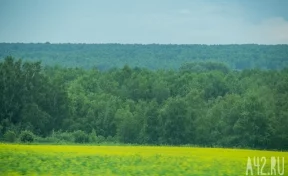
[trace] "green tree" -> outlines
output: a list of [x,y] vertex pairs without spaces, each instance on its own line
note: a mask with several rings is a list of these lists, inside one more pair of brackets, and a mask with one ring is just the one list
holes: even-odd
[[136,143],[138,134],[139,134],[139,128],[136,120],[130,110],[129,106],[127,106],[124,108],[118,109],[116,112],[115,116],[117,124],[117,135],[120,141],[126,143]]
[[24,130],[26,131],[22,131],[20,134],[20,141],[26,143],[30,143],[34,141],[34,134],[32,132],[28,131]]
[[17,138],[17,137],[14,131],[11,131],[9,130],[5,132],[3,136],[4,140],[4,141],[9,142],[15,142]]
[[186,122],[188,122],[187,117],[187,105],[184,100],[178,97],[174,98],[170,98],[165,102],[164,106],[160,111],[160,115],[161,119],[160,124],[162,129],[161,142],[161,143],[174,144],[183,144],[187,143],[187,126],[190,125]]

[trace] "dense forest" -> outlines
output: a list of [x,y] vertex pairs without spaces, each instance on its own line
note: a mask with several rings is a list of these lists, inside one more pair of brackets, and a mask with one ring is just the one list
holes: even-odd
[[[208,46],[197,45],[193,46],[185,46],[169,45],[165,46],[151,45],[141,47],[137,45],[86,45],[16,44],[1,44],[2,55],[12,52],[16,57],[6,56],[0,63],[0,136],[1,140],[12,142],[20,138],[21,141],[58,142],[98,143],[103,141],[125,143],[157,145],[188,145],[255,148],[268,149],[288,149],[288,68],[283,68],[288,61],[287,54],[287,45],[267,46],[250,45]],[[105,69],[98,68],[89,57],[99,52],[97,56],[108,60],[98,60]],[[197,58],[201,60],[205,57],[211,58],[211,62],[193,62],[180,64],[190,58]],[[44,66],[39,62],[27,62],[28,58],[36,61],[38,56],[47,65],[57,63],[65,66]],[[261,65],[261,69],[241,69],[247,67]],[[112,49],[119,50],[124,50],[122,55],[117,52],[109,53]],[[151,56],[160,53],[161,57],[157,60]],[[66,51],[76,50],[62,58]],[[225,63],[213,62],[212,52],[215,59]],[[120,65],[131,60],[131,65]],[[119,54],[119,60],[110,61]],[[77,63],[74,67],[66,67]],[[167,66],[168,69],[159,69]],[[7,53],[2,52],[7,49]],[[219,52],[215,51],[220,48]]]
[[112,68],[121,68],[126,64],[132,67],[138,67],[151,69],[155,70],[160,69],[172,69],[177,70],[184,64],[190,62],[201,62],[205,61],[220,62],[224,63],[232,69],[238,70],[254,68],[269,69],[280,69],[288,66],[288,45],[258,45],[254,44],[240,45],[165,45],[151,44],[147,45],[135,44],[51,44],[47,42],[42,44],[4,43],[0,43],[0,60],[4,60],[5,57],[10,55],[16,58],[20,58],[26,61],[41,61],[42,64],[51,66],[58,65],[71,68],[78,67],[87,69],[96,67],[100,70],[108,70]]

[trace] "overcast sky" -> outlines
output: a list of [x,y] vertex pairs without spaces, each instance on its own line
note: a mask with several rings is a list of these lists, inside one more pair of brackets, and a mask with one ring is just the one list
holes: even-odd
[[141,43],[145,44],[152,43],[195,44],[238,44],[247,43],[270,44],[288,44],[288,0],[140,0],[26,0],[0,0],[0,42],[16,42],[35,43],[48,41],[52,43]]

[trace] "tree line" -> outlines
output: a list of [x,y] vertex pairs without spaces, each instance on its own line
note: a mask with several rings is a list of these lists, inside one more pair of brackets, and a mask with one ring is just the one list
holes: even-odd
[[81,68],[43,67],[40,62],[26,62],[9,57],[0,63],[0,137],[2,141],[15,141],[18,137],[23,141],[31,141],[29,134],[34,136],[38,141],[46,142],[65,141],[85,143],[109,141],[123,143],[158,145],[186,145],[233,147],[244,147],[266,149],[287,149],[288,143],[288,92],[288,69],[275,70],[251,69],[237,70],[231,69],[223,63],[213,62],[196,62],[184,64],[178,69],[162,69],[152,70],[144,68],[125,66],[102,71],[96,68],[86,69]]
[[147,45],[135,44],[52,44],[48,43],[0,43],[0,60],[4,60],[7,55],[11,55],[17,58],[21,58],[26,61],[42,61],[43,64],[51,66],[60,65],[63,67],[74,68],[75,66],[87,69],[90,69],[96,67],[100,70],[108,70],[112,68],[121,68],[126,64],[132,67],[138,67],[151,69],[155,70],[160,69],[179,69],[184,63],[193,62],[206,61],[221,62],[227,64],[230,68],[239,70],[256,68],[267,69],[281,69],[288,66],[288,45],[258,45],[254,44],[236,45],[201,45],[197,44],[193,45],[177,45],[173,44],[167,45],[151,44]]

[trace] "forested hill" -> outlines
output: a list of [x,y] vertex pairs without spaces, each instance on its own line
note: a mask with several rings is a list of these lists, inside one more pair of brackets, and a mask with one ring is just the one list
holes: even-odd
[[64,67],[74,67],[89,68],[96,67],[101,70],[106,70],[112,68],[121,68],[126,64],[132,67],[139,67],[153,69],[176,69],[185,63],[197,61],[213,61],[225,63],[233,69],[237,69],[240,70],[250,68],[273,69],[280,69],[288,66],[288,45],[258,45],[254,44],[236,45],[165,45],[151,44],[147,45],[135,44],[51,44],[47,42],[42,44],[4,43],[0,43],[0,60],[4,60],[6,56],[10,55],[17,58],[22,58],[23,60],[36,61],[42,61],[43,64],[52,66],[57,65]]
[[197,65],[207,69],[195,70],[195,64],[187,64],[179,70],[160,70],[154,71],[143,68],[132,69],[128,66],[104,71],[93,69],[50,67],[43,69],[39,62],[24,62],[7,56],[0,64],[0,141],[13,142],[19,137],[22,142],[32,141],[34,133],[38,142],[56,143],[60,142],[99,143],[103,141],[157,145],[180,145],[187,144],[205,146],[242,147],[269,149],[288,149],[288,69],[270,70],[249,69],[241,71],[232,71],[220,64],[204,63]]

